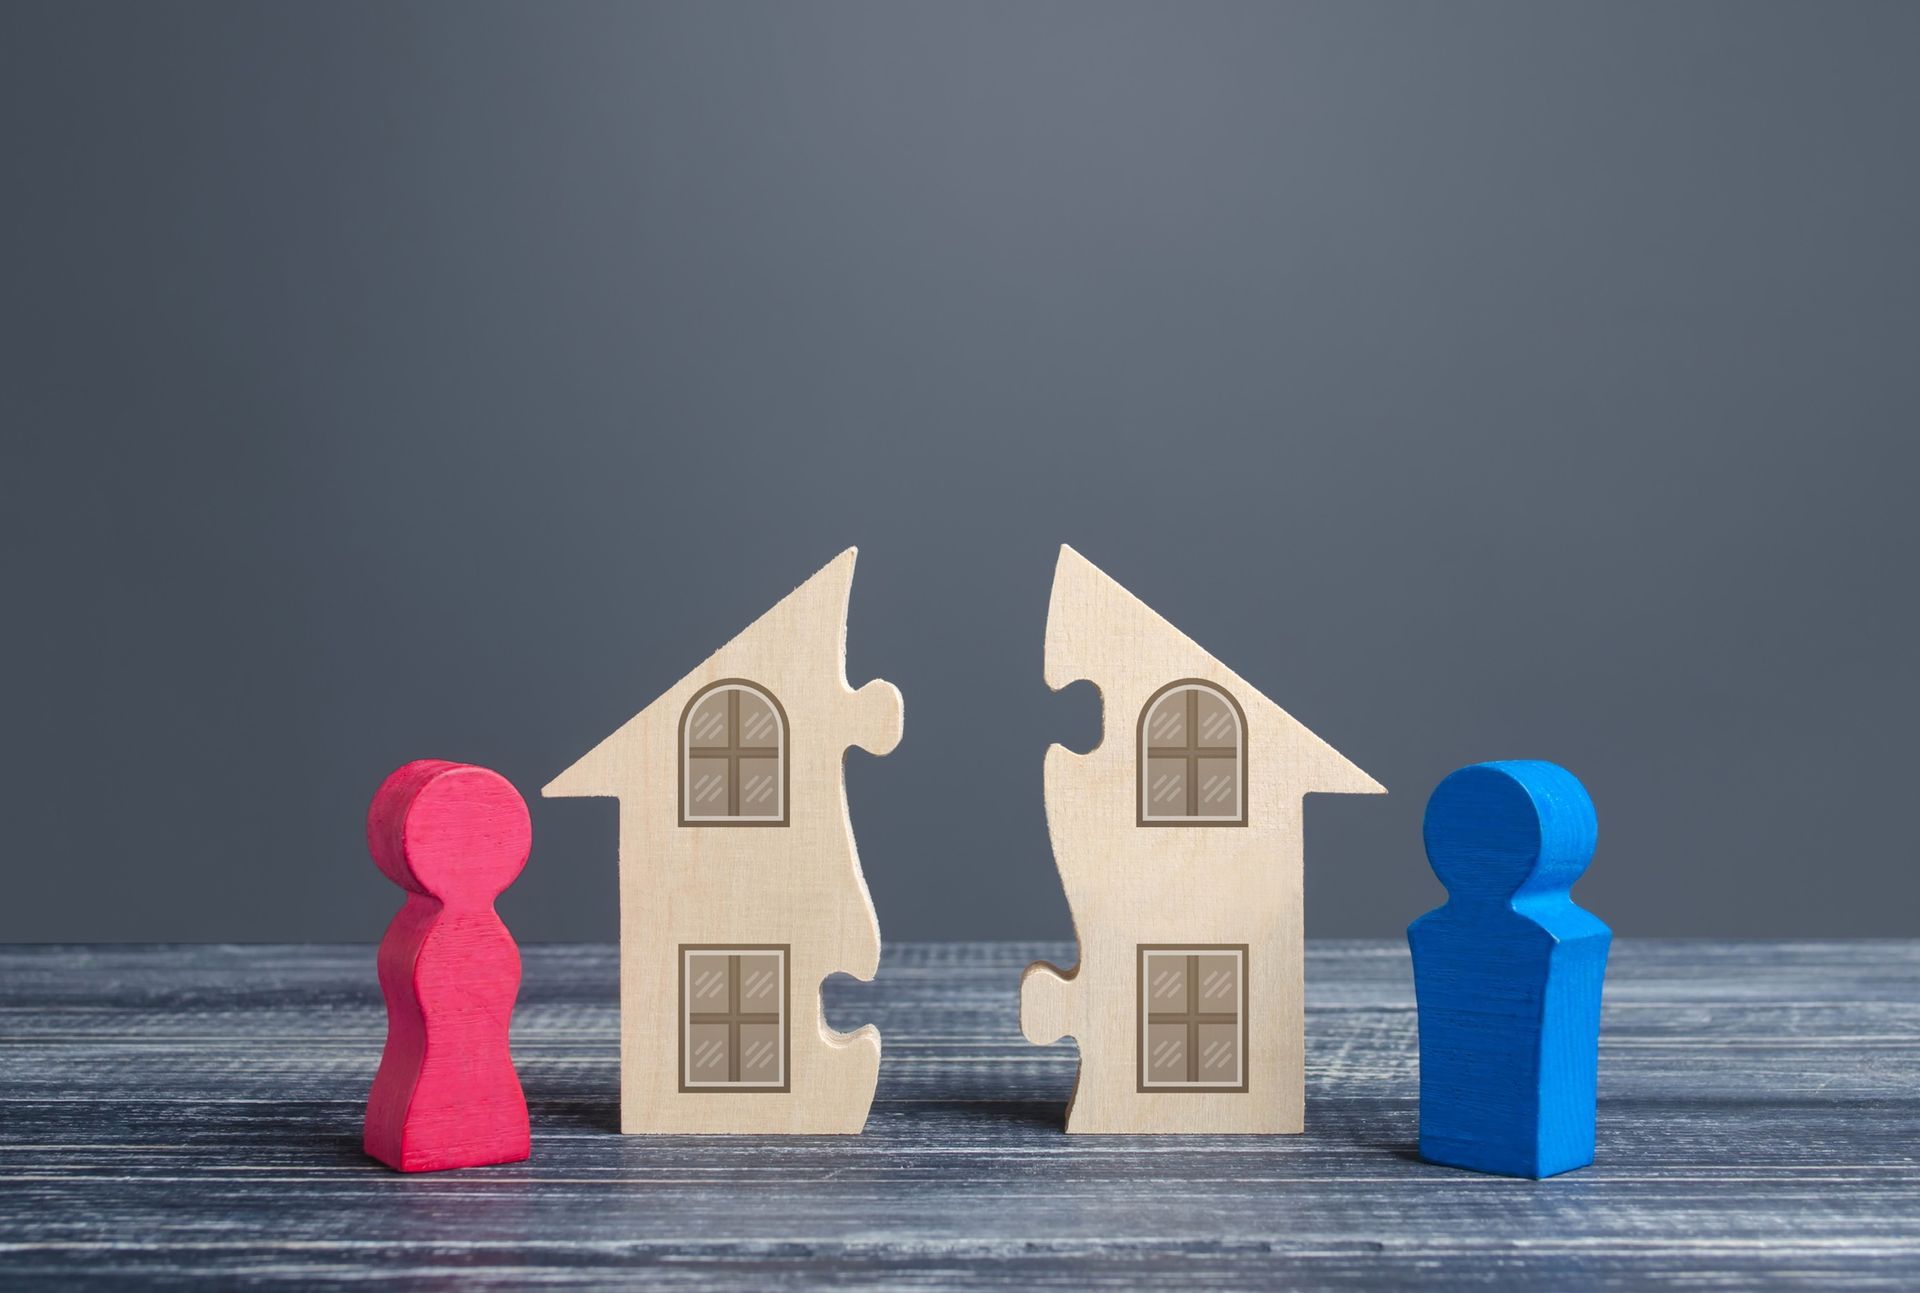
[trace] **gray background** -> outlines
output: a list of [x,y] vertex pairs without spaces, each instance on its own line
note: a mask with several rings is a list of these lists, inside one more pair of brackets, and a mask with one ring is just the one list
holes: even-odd
[[[1580,774],[1601,806],[1602,850],[1579,896],[1625,935],[1914,934],[1913,572],[1920,367],[1920,4],[998,4],[12,4],[0,11],[3,150],[8,876],[0,939],[375,939],[400,898],[364,856],[361,815],[381,776],[416,755],[480,761],[536,788],[845,545],[859,543],[848,673],[903,687],[907,738],[890,759],[848,756],[853,821],[885,932],[890,938],[1058,936],[1070,928],[1045,838],[1038,771],[1045,744],[1098,739],[1091,688],[1049,693],[1040,679],[1043,617],[1056,545],[1068,540],[1391,788],[1389,798],[1315,798],[1308,812],[1309,933],[1388,935],[1439,898],[1417,838],[1424,795],[1453,766],[1490,757],[1552,757]],[[523,939],[611,938],[615,930],[614,804],[534,799],[535,859],[501,908]]]

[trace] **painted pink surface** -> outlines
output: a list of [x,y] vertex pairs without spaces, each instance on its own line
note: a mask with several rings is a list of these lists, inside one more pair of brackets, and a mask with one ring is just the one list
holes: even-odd
[[528,1113],[509,1049],[510,1021],[522,974],[518,949],[492,902],[520,873],[530,852],[531,826],[524,800],[506,779],[485,767],[421,759],[398,769],[383,782],[368,812],[368,848],[380,870],[409,893],[382,940],[377,969],[388,1012],[388,1038],[368,1102],[364,1141],[366,1152],[399,1171],[429,1171],[526,1160],[530,1153]]

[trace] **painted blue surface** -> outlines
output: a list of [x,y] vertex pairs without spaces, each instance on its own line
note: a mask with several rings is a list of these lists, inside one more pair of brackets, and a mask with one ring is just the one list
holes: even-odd
[[1447,904],[1417,919],[1408,929],[1418,999],[1421,1156],[1431,1162],[1513,1176],[1546,1177],[1593,1162],[1598,1038],[1602,985],[1612,933],[1603,922],[1574,903],[1568,891],[1589,863],[1598,835],[1593,801],[1573,774],[1547,761],[1502,761],[1464,767],[1443,780],[1427,802],[1423,833],[1430,865],[1450,893]]

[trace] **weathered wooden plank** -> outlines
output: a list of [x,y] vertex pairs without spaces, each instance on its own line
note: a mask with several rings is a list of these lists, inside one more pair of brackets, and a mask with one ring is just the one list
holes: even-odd
[[1393,944],[1313,944],[1308,961],[1308,1132],[1295,1138],[1068,1138],[1059,1131],[1073,1055],[1026,1045],[1017,1028],[1019,969],[1065,949],[1041,945],[908,946],[891,950],[874,985],[830,980],[825,999],[836,1027],[875,1020],[887,1040],[880,1087],[867,1134],[857,1138],[619,1137],[615,968],[610,947],[530,947],[514,1044],[533,1117],[534,1157],[527,1163],[436,1176],[397,1177],[360,1155],[359,1122],[384,1029],[371,947],[0,948],[0,1278],[82,1284],[296,1283],[341,1288],[391,1281],[576,1288],[644,1278],[662,1287],[1158,1287],[1639,1286],[1913,1288],[1920,1275],[1920,943],[1775,944],[1625,943],[1610,970],[1603,1042],[1597,1164],[1539,1184],[1450,1171],[1417,1161],[1413,1002],[1405,949]]

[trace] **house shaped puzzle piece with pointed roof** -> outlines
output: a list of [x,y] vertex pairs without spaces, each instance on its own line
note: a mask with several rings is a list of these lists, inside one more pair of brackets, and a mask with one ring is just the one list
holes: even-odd
[[1045,798],[1050,839],[1080,943],[1080,964],[1066,974],[1046,963],[1030,965],[1021,983],[1021,1023],[1026,1039],[1041,1046],[1074,1036],[1080,1048],[1080,1071],[1066,1121],[1068,1132],[1296,1133],[1304,1120],[1303,900],[1303,797],[1309,793],[1384,793],[1382,786],[1071,548],[1062,546],[1053,584],[1045,642],[1045,681],[1055,691],[1085,678],[1103,697],[1103,740],[1086,755],[1053,745],[1045,761]]
[[819,985],[834,972],[871,980],[881,952],[877,920],[858,860],[844,795],[843,758],[849,744],[885,756],[900,740],[904,710],[898,689],[879,679],[852,690],[844,677],[846,619],[856,552],[849,548],[545,787],[545,797],[611,796],[620,800],[621,1131],[628,1133],[858,1133],[863,1127],[877,1082],[881,1038],[871,1024],[847,1035],[827,1029],[819,1004]]

